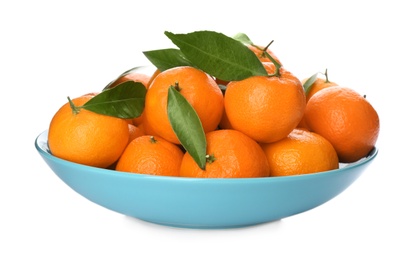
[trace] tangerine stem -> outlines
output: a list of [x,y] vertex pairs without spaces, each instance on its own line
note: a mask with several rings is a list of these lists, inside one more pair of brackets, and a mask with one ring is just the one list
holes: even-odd
[[216,159],[213,154],[209,155],[206,155],[206,161],[209,163],[213,163]]
[[77,114],[80,112],[81,107],[76,106],[70,98],[69,95],[67,98],[69,102],[70,106],[72,110],[72,113],[76,115]]
[[157,143],[157,141],[154,136],[150,136],[150,142],[153,143]]
[[178,91],[179,93],[181,90],[181,89],[178,82],[176,81],[174,85],[175,86],[170,86],[172,87]]
[[326,79],[325,83],[330,83],[329,79],[328,78],[328,74],[327,70],[328,72],[327,67],[324,74],[326,78]]
[[263,50],[265,53],[267,50],[274,41],[273,39]]

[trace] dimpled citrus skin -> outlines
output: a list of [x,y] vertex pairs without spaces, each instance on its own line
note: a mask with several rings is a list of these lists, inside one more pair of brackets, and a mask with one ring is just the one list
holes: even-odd
[[299,123],[303,115],[305,109],[306,101],[304,90],[301,83],[294,75],[280,67],[280,77],[255,76],[239,81],[235,81],[228,83],[225,95],[225,108],[226,114],[232,128],[240,131],[259,142],[265,143],[274,142],[286,137]]
[[328,140],[335,147],[340,162],[348,163],[356,161],[366,156],[374,147],[378,138],[380,124],[378,114],[372,105],[361,95],[351,88],[335,86],[319,90],[309,101],[307,105],[304,117],[307,125],[310,130],[319,134]]
[[179,172],[183,154],[182,150],[178,146],[163,139],[157,136],[144,135],[136,138],[132,141],[128,145],[117,163],[116,168],[117,171],[165,176],[179,176]]
[[[116,162],[125,148],[129,140],[129,130],[127,120],[99,114],[83,109],[81,109],[76,115],[72,110],[69,103],[65,103],[55,114],[50,123],[48,134],[48,143],[51,153],[60,158],[73,162],[91,166],[105,168]],[[84,104],[94,96],[92,95],[85,95],[72,100],[76,106],[80,106]]]
[[152,129],[161,137],[171,142],[178,144],[180,143],[171,126],[167,113],[167,109],[168,89],[172,86],[177,86],[180,92],[192,106],[198,115],[206,134],[207,133],[216,129],[221,119],[223,111],[223,95],[219,87],[213,78],[204,72],[192,67],[185,66],[181,67],[176,67],[164,71],[157,75],[149,87],[145,101],[145,110],[147,122]]
[[262,144],[261,145],[268,159],[271,170],[271,176],[284,176],[306,174],[320,172],[337,169],[339,168],[338,156],[333,146],[323,137],[315,133],[302,129],[294,129],[287,137],[274,143]]
[[213,162],[207,162],[205,171],[198,166],[189,153],[186,152],[183,158],[180,171],[180,177],[208,178],[241,178],[264,177],[269,177],[269,166],[265,154],[258,143],[239,131],[226,129],[228,130],[216,130],[206,134],[207,148],[207,155],[215,157]]

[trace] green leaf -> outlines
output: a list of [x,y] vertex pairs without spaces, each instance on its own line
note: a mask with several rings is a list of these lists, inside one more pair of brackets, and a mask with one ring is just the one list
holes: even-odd
[[267,76],[267,73],[261,62],[249,48],[242,43],[221,33],[210,31],[198,31],[186,34],[175,34],[166,31],[165,34],[175,45],[179,47],[181,51],[192,64],[209,74],[219,79],[227,81],[240,80],[253,76]]
[[201,169],[205,169],[206,161],[206,137],[200,120],[196,112],[188,101],[176,90],[174,86],[171,86],[168,91],[168,104],[167,109],[168,117],[173,129],[181,144],[192,157]]
[[126,81],[112,88],[103,91],[91,99],[81,107],[90,111],[101,114],[121,118],[134,118],[141,115],[144,108],[144,105],[146,90],[145,86],[139,82],[130,81]]
[[235,35],[234,34],[233,38],[238,41],[246,45],[253,45],[253,43],[247,35],[243,33],[239,33]]
[[146,51],[143,53],[151,63],[155,66],[161,71],[163,71],[174,67],[183,66],[192,66],[191,62],[187,60],[181,51],[177,49],[162,49],[158,50]]
[[315,74],[311,76],[311,77],[307,79],[303,85],[304,90],[307,96],[308,92],[309,94],[310,88],[314,82],[315,82],[317,78],[319,73],[315,73]]

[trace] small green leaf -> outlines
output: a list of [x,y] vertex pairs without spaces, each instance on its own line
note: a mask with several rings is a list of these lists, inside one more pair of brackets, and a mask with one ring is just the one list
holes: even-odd
[[247,35],[243,33],[239,33],[235,35],[234,34],[233,38],[238,41],[246,45],[253,45],[253,43]]
[[103,91],[91,99],[81,107],[90,111],[101,114],[121,118],[134,118],[142,114],[144,107],[144,103],[146,92],[146,88],[142,83],[138,82],[130,81],[126,81],[112,88]]
[[311,76],[311,77],[307,79],[303,85],[304,90],[307,96],[308,92],[309,94],[310,88],[314,82],[315,82],[317,78],[319,73],[315,73],[315,74]]
[[196,112],[188,101],[176,90],[174,86],[171,86],[168,91],[168,104],[167,109],[168,117],[173,129],[181,144],[192,157],[201,169],[205,169],[206,161],[206,137],[200,120]]
[[210,31],[198,31],[186,34],[175,34],[166,31],[165,34],[175,45],[179,47],[181,51],[190,62],[195,66],[209,74],[219,79],[227,81],[240,80],[253,76],[267,76],[267,73],[262,63],[250,49],[242,43],[221,33]]
[[187,60],[181,51],[177,49],[162,49],[158,50],[146,51],[143,53],[151,63],[155,66],[161,71],[163,71],[174,67],[183,66],[192,66],[191,62]]

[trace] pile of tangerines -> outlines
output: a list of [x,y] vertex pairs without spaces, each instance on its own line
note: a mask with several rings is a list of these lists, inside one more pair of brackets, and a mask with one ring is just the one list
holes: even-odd
[[[228,80],[215,77],[197,66],[179,65],[164,69],[156,67],[148,74],[138,70],[131,70],[123,74],[110,83],[102,92],[117,88],[126,82],[140,82],[145,88],[143,108],[140,114],[132,118],[124,118],[95,112],[81,107],[101,93],[91,93],[70,100],[59,109],[51,120],[48,133],[48,142],[51,153],[59,158],[86,165],[140,174],[206,178],[236,178],[282,176],[314,173],[338,169],[340,163],[356,162],[368,155],[375,145],[379,134],[379,118],[377,112],[365,97],[348,87],[341,86],[328,80],[327,73],[318,73],[301,81],[282,65],[270,48],[248,43],[240,44],[256,56],[268,75],[254,75],[238,80]],[[205,143],[202,166],[183,143],[183,139],[194,140],[193,129],[199,125],[185,124],[175,128],[168,110],[169,92],[173,87],[191,107],[193,111],[181,110],[179,115],[184,119],[192,112],[196,113]]]

